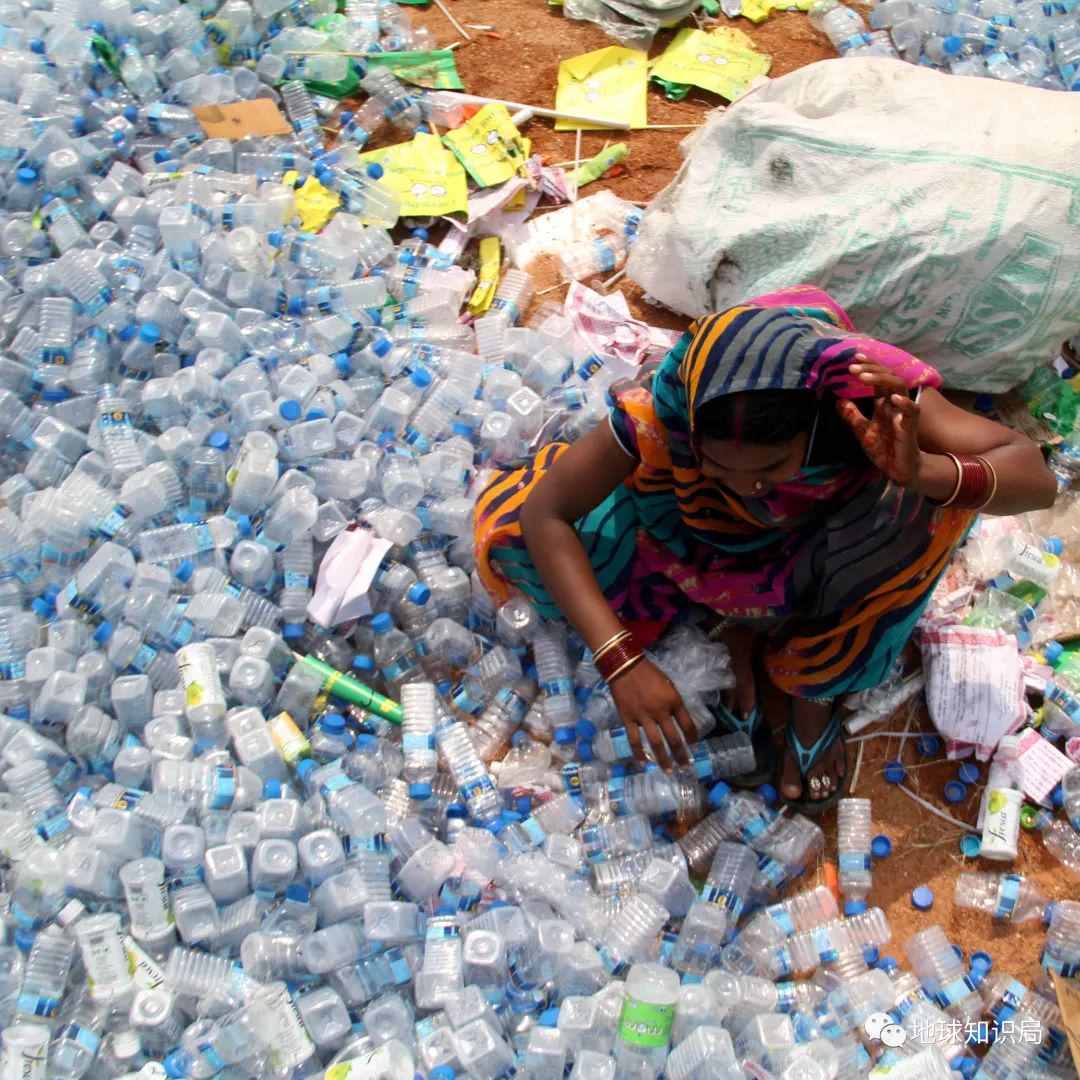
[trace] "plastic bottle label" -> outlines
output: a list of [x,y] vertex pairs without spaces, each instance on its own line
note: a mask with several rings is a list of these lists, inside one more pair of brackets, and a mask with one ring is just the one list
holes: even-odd
[[200,643],[181,648],[177,653],[176,658],[185,692],[185,707],[187,711],[204,706],[218,706],[224,715],[226,702],[217,667],[216,655],[212,646]]
[[236,789],[236,771],[232,765],[217,765],[215,769],[209,804],[211,809],[227,809],[231,807],[235,797]]
[[31,993],[20,993],[16,1000],[16,1009],[19,1015],[50,1018],[58,1012],[60,1005],[60,1000]]
[[122,939],[127,957],[128,968],[136,985],[142,989],[157,989],[165,983],[165,973],[156,963],[135,941],[131,936],[127,935]]
[[951,981],[933,996],[935,1003],[942,1008],[947,1009],[971,994],[977,992],[974,985],[967,976],[962,976]]
[[87,1050],[91,1055],[95,1055],[101,1043],[101,1038],[95,1032],[76,1023],[70,1023],[64,1028],[61,1037],[74,1041]]
[[619,1020],[618,1037],[621,1041],[629,1045],[649,1049],[663,1048],[668,1045],[674,1018],[674,1007],[647,1003],[627,996],[624,1001]]
[[132,932],[139,936],[146,937],[157,934],[175,922],[170,908],[168,892],[164,880],[157,882],[140,882],[125,888]]
[[324,798],[328,799],[336,792],[352,784],[353,781],[345,774],[340,772],[331,776],[320,785],[320,792]]
[[126,952],[117,926],[111,929],[105,929],[87,934],[79,935],[80,948],[87,973],[87,984],[92,987],[97,986],[115,988],[123,986],[129,982],[130,976]]
[[853,852],[839,853],[838,860],[838,870],[843,873],[859,873],[871,870],[871,859],[869,853]]
[[436,749],[433,733],[403,733],[402,738],[402,750],[407,753],[412,752],[432,752]]
[[788,911],[781,905],[777,904],[766,909],[766,912],[774,924],[785,936],[790,937],[796,932],[794,924]]
[[284,711],[273,718],[268,725],[273,743],[285,763],[291,766],[296,764],[301,758],[310,755],[311,745],[307,737],[299,728],[289,713]]
[[1020,888],[1023,881],[1021,875],[1007,874],[1000,880],[996,904],[993,917],[997,919],[1006,920],[1011,919],[1019,898]]

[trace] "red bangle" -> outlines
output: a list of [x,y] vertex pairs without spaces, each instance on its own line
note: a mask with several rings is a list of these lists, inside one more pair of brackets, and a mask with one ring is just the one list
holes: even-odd
[[610,647],[598,658],[594,657],[594,663],[601,676],[608,681],[623,669],[631,661],[641,658],[643,654],[633,637],[629,636]]
[[988,500],[992,478],[991,470],[982,457],[961,456],[956,459],[961,467],[960,485],[950,505],[960,509],[980,509]]

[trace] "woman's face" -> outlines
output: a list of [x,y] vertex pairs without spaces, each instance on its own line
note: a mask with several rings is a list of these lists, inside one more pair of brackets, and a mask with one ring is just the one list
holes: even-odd
[[704,437],[699,442],[699,455],[702,474],[738,495],[747,498],[760,498],[766,496],[774,486],[794,478],[799,472],[805,460],[809,435],[803,431],[787,442],[767,445]]

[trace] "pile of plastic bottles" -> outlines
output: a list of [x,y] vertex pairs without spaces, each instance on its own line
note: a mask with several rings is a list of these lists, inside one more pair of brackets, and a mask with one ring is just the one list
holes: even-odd
[[[1040,1025],[1034,1043],[997,1042],[982,1064],[983,1077],[1064,1076],[1061,1020],[1043,986],[1028,988],[966,971],[939,931],[910,943],[911,976],[881,954],[891,930],[871,896],[870,805],[844,804],[839,855],[845,914],[824,887],[783,894],[824,850],[820,828],[728,783],[755,766],[747,737],[715,734],[714,704],[730,678],[723,649],[685,626],[656,649],[699,727],[689,766],[670,774],[634,765],[616,710],[583,646],[518,598],[496,608],[472,572],[472,501],[489,467],[515,461],[540,438],[575,438],[604,416],[611,373],[579,344],[561,308],[532,305],[533,282],[518,269],[503,275],[490,313],[472,323],[459,319],[476,274],[418,230],[395,244],[398,204],[355,151],[387,128],[407,133],[448,106],[373,70],[334,150],[323,148],[321,104],[302,85],[347,75],[342,57],[296,53],[420,49],[431,43],[394,4],[350,0],[340,17],[322,0],[199,5],[54,2],[0,12],[0,166],[8,182],[0,224],[0,708],[0,839],[5,885],[0,908],[0,1075],[5,1080],[306,1078],[373,1080],[611,1077],[855,1079],[877,1062],[906,1077],[969,1075],[976,1063],[933,1026],[956,1017],[1026,1018]],[[326,546],[352,526],[390,544],[371,577],[368,617],[333,628],[307,618]],[[281,80],[292,136],[232,141],[206,138],[190,107],[266,95]],[[299,230],[290,170],[338,194],[341,207],[318,235]],[[1076,965],[1074,908],[1055,907],[1046,964],[1059,972]],[[1012,883],[970,889],[1022,919],[1040,902]],[[908,1036],[885,1049],[866,1022],[881,1011]],[[633,239],[633,208],[610,223],[611,236]],[[1073,830],[1048,816],[1048,836]]]
[[866,18],[838,0],[818,0],[810,10],[810,19],[815,28],[826,34],[841,56],[890,56],[960,75],[983,77],[1054,90],[1080,90],[1080,30],[1070,3],[1042,3],[1037,0],[884,0],[871,6]]

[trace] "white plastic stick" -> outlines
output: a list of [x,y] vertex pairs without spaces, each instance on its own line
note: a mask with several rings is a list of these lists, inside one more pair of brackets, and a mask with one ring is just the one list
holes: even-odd
[[490,103],[503,104],[512,111],[527,109],[540,116],[600,125],[610,128],[626,130],[631,126],[627,123],[617,122],[590,115],[545,108],[534,105],[497,98],[452,91],[439,91],[447,97],[474,104],[486,104]]
[[468,41],[472,41],[472,37],[450,11],[444,0],[434,0],[435,4],[457,31]]

